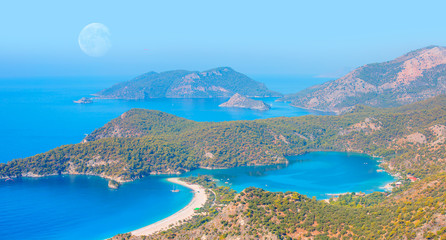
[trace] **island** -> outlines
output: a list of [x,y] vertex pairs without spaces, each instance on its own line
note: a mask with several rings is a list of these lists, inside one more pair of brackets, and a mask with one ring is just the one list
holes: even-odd
[[264,102],[260,100],[256,100],[248,98],[237,93],[236,93],[226,102],[219,105],[219,107],[225,107],[242,108],[255,110],[266,111],[272,109],[269,105]]
[[93,100],[91,98],[83,97],[80,99],[72,102],[75,102],[73,103],[84,104],[89,104],[93,103]]
[[243,74],[236,71],[229,67],[220,67],[202,72],[196,71],[176,70],[163,72],[159,73],[155,72],[149,72],[136,77],[128,81],[116,84],[95,94],[96,98],[111,99],[124,99],[139,100],[155,98],[227,98],[237,93],[250,97],[260,98],[265,97],[282,97],[283,95],[277,92],[269,90],[263,83],[258,82]]

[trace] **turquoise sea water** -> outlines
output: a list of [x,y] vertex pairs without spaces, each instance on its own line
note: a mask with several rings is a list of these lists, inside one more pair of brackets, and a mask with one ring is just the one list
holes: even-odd
[[[124,184],[117,190],[108,189],[106,180],[92,176],[52,176],[41,178],[24,178],[13,181],[0,181],[0,235],[2,239],[101,239],[140,228],[169,216],[183,207],[192,199],[192,193],[186,188],[179,186],[180,193],[171,193],[172,184],[165,180],[168,176],[152,176],[133,182]],[[239,191],[252,186],[272,191],[294,191],[321,199],[330,198],[326,193],[363,192],[383,191],[379,188],[394,179],[385,172],[377,172],[377,161],[367,155],[337,152],[313,152],[304,155],[289,157],[290,161],[288,165],[253,167],[241,167],[217,170],[194,170],[179,177],[203,174],[209,174],[219,181],[218,185],[225,185]]]
[[[222,108],[217,106],[228,99],[153,99],[145,101],[99,100],[92,104],[75,104],[73,101],[97,92],[112,85],[114,83],[128,78],[115,78],[74,78],[0,79],[0,162],[6,162],[14,158],[20,158],[34,155],[65,144],[79,143],[87,134],[100,127],[112,119],[117,117],[131,108],[141,108],[159,110],[197,121],[214,121],[249,120],[281,116],[299,116],[313,113],[306,110],[292,107],[285,103],[274,102],[274,98],[262,99],[272,106],[272,110],[265,112],[248,110],[244,109]],[[297,79],[295,83],[304,82],[308,84],[309,80],[301,80]],[[278,89],[273,90],[281,90],[283,85],[277,85]],[[295,87],[296,91],[303,87]]]
[[[188,189],[179,186],[181,191],[177,193],[170,192],[172,185],[165,181],[166,176],[151,177],[125,184],[118,190],[109,190],[106,181],[98,177],[90,176],[52,176],[38,179],[26,178],[10,181],[0,180],[0,239],[101,239],[136,229],[157,221],[175,212],[185,206],[193,196]],[[218,105],[227,99],[156,99],[145,101],[100,100],[90,105],[79,105],[71,102],[125,79],[119,78],[78,78],[42,79],[0,79],[0,163],[16,158],[30,156],[64,144],[77,143],[87,134],[128,110],[135,107],[160,110],[198,121],[246,120],[282,116],[299,116],[307,114],[321,114],[291,107],[284,103],[277,103],[272,99],[263,99],[274,106],[271,111],[265,112],[237,109],[218,108]],[[322,199],[327,197],[325,193],[337,193],[351,191],[371,192],[393,179],[385,173],[376,173],[376,161],[365,155],[321,152],[292,157],[288,166],[243,167],[221,170],[196,170],[184,175],[209,174],[220,180],[218,184],[230,186],[238,191],[250,186],[260,187],[273,191],[295,191]],[[322,80],[307,78],[288,78],[285,85],[279,83],[281,79],[261,79],[274,90],[285,92],[294,92]]]
[[150,177],[121,186],[118,190],[109,189],[106,180],[93,176],[52,176],[37,179],[25,178],[14,181],[0,182],[0,239],[105,239],[119,233],[125,233],[155,222],[172,214],[184,207],[192,199],[193,195],[187,188],[178,185],[179,193],[171,193],[172,184],[158,177]]
[[218,184],[230,187],[237,191],[241,191],[246,188],[252,186],[265,189],[271,191],[295,191],[310,196],[315,196],[319,199],[325,199],[331,197],[326,194],[336,194],[348,192],[361,192],[370,193],[374,191],[383,191],[379,188],[395,179],[385,172],[377,172],[378,166],[377,159],[364,154],[337,152],[312,152],[302,155],[288,157],[289,161],[288,165],[261,166],[251,167],[241,167],[229,169],[209,170],[199,169],[186,174],[187,175],[209,174],[214,176],[218,180]]

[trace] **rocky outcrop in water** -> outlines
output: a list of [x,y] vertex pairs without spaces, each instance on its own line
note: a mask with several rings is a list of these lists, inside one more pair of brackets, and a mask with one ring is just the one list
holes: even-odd
[[270,110],[270,106],[264,102],[260,100],[254,100],[241,95],[237,93],[236,93],[226,102],[219,105],[219,107],[226,107],[243,108],[263,111]]
[[91,98],[83,97],[82,98],[76,101],[72,101],[75,103],[82,104],[88,104],[93,103],[93,100]]

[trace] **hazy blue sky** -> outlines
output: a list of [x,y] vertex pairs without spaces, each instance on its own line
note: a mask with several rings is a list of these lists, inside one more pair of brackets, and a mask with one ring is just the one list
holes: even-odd
[[[160,71],[175,69],[204,70],[219,66],[230,66],[239,71],[253,75],[265,74],[306,75],[331,74],[368,63],[389,60],[412,50],[430,45],[446,45],[446,1],[339,1],[209,1],[174,0],[158,1],[103,1],[81,0],[71,1],[27,0],[2,1],[0,9],[0,77],[23,76],[58,76],[121,75],[130,76],[153,70]],[[106,56],[98,58],[90,57],[81,51],[78,44],[78,36],[83,27],[92,22],[104,23],[111,32],[112,47]]]

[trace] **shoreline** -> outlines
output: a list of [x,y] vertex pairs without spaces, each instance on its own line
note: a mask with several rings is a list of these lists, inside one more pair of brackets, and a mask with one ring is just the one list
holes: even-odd
[[195,208],[199,208],[203,207],[206,202],[208,198],[205,190],[202,186],[190,184],[180,180],[180,178],[168,178],[167,180],[172,183],[181,185],[190,189],[194,191],[194,196],[192,200],[183,208],[177,212],[159,221],[146,226],[136,230],[129,232],[133,235],[137,236],[150,235],[156,233],[160,231],[166,230],[172,227],[172,225],[178,225],[179,221],[183,221],[188,219],[195,215]]

